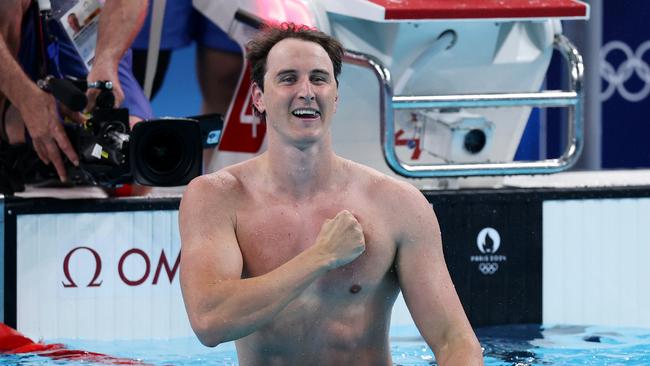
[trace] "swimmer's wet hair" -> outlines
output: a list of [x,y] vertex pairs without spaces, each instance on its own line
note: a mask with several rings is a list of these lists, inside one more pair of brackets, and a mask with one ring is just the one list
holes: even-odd
[[247,58],[251,65],[252,73],[252,80],[259,86],[262,91],[264,90],[263,78],[266,71],[266,62],[268,54],[273,46],[284,39],[290,38],[294,38],[319,44],[327,53],[332,62],[335,79],[338,87],[338,77],[341,72],[344,49],[340,43],[332,37],[322,32],[310,27],[293,23],[283,23],[279,26],[270,26],[262,30],[260,34],[250,41],[247,45]]

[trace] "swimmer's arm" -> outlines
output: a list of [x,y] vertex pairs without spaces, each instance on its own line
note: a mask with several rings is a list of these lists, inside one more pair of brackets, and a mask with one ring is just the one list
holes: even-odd
[[208,178],[203,177],[196,179],[188,186],[181,203],[179,216],[182,247],[180,269],[180,281],[186,307],[193,330],[204,345],[213,346],[249,335],[267,324],[311,283],[329,269],[329,260],[311,248],[271,272],[258,277],[242,279],[243,260],[235,232],[236,191],[231,186],[232,177],[212,176]]
[[421,334],[434,352],[438,365],[444,366],[453,365],[483,365],[481,348],[465,314],[447,269],[443,254],[440,229],[434,212],[430,205],[418,190],[410,186],[397,195],[401,197],[403,211],[394,217],[402,218],[400,224],[403,229],[400,236],[396,264],[400,286],[410,312]]

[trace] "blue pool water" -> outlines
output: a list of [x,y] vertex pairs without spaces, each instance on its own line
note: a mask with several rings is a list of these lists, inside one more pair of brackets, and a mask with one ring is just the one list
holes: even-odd
[[[646,329],[603,327],[562,326],[517,325],[482,328],[476,330],[484,350],[486,366],[608,365],[617,365],[633,366],[650,365],[650,330]],[[71,349],[80,349],[108,354],[114,356],[140,360],[154,366],[171,365],[187,366],[208,365],[237,365],[234,343],[227,343],[213,349],[204,347],[193,337],[168,341],[116,341],[112,342],[55,340],[64,343]],[[391,351],[395,365],[436,365],[433,354],[420,337],[414,327],[394,327],[391,331]],[[0,365],[106,365],[101,363],[85,362],[55,361],[34,355],[8,356],[0,356]]]

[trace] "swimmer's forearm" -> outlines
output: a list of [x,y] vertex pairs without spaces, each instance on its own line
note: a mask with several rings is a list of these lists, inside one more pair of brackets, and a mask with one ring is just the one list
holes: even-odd
[[194,331],[204,345],[213,347],[221,343],[242,338],[260,329],[274,319],[289,303],[295,299],[312,283],[331,268],[331,259],[323,257],[316,251],[308,249],[276,269],[261,276],[246,279],[226,280],[214,283],[206,297],[207,301],[194,312],[190,312],[190,318]]
[[482,349],[475,336],[472,334],[464,337],[460,336],[453,339],[442,347],[434,351],[437,363],[441,366],[484,366],[483,359]]

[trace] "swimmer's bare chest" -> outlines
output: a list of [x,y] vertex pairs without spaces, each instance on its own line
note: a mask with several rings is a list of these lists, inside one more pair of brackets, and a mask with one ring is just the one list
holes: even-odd
[[301,203],[263,198],[246,200],[236,212],[236,233],[244,264],[242,277],[257,277],[274,270],[315,244],[316,239],[325,220],[333,218],[343,209],[352,212],[363,227],[366,244],[366,251],[351,263],[326,273],[310,285],[269,323],[251,335],[237,341],[238,353],[242,365],[302,364],[325,365],[356,364],[380,365],[389,364],[390,356],[387,340],[391,308],[399,290],[393,266],[397,250],[395,236],[384,212],[379,211],[374,203],[363,199],[363,194],[351,194],[331,195],[322,199],[317,198]]
[[[386,336],[389,326],[389,314],[398,292],[398,285],[393,266],[397,248],[389,227],[375,207],[361,200],[338,199],[333,197],[328,200],[316,200],[308,204],[294,204],[275,201],[269,204],[259,202],[254,206],[246,206],[237,212],[237,236],[244,263],[243,277],[256,277],[272,271],[313,245],[325,220],[333,218],[339,211],[346,209],[353,213],[362,225],[366,242],[366,251],[359,257],[345,266],[329,271],[310,285],[268,324],[250,336],[238,341],[239,355],[248,359],[266,360],[260,364],[267,364],[271,355],[282,361],[277,364],[294,364],[291,357],[300,354],[300,365],[308,355],[317,356],[318,360],[338,360],[324,364],[349,364],[344,357],[359,353],[359,349],[374,350],[365,356],[373,360],[386,360]],[[378,366],[382,362],[371,362]]]
[[366,253],[347,266],[348,272],[354,270],[356,276],[364,276],[366,280],[372,280],[372,276],[381,275],[381,271],[374,270],[380,263],[383,270],[391,265],[396,248],[394,236],[386,222],[385,214],[377,210],[375,204],[353,194],[342,194],[338,195],[323,196],[301,201],[294,200],[253,197],[238,208],[236,215],[237,219],[236,235],[243,256],[245,276],[257,276],[268,272],[285,263],[314,244],[324,222],[335,217],[341,210],[347,210],[353,213],[362,226],[367,245]]
[[317,200],[301,204],[280,201],[264,202],[257,202],[253,205],[248,205],[237,211],[237,237],[244,262],[243,277],[256,277],[272,271],[313,245],[326,219],[331,219],[342,210],[347,209],[355,215],[363,227],[366,244],[366,251],[351,263],[328,272],[309,286],[295,302],[305,304],[310,303],[313,310],[325,308],[330,304],[336,304],[338,308],[353,308],[358,304],[363,304],[379,292],[386,292],[389,298],[398,291],[392,267],[397,249],[393,234],[390,230],[390,225],[386,225],[382,213],[378,212],[372,204],[359,199],[347,199],[335,196],[329,199]]

